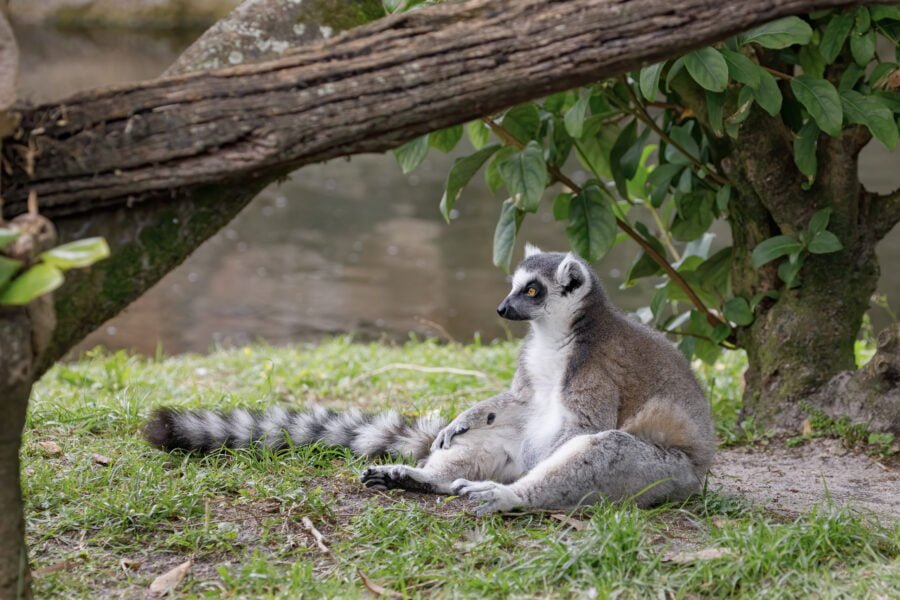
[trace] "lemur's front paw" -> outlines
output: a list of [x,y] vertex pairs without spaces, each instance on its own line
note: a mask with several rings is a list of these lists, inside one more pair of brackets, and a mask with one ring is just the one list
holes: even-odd
[[491,481],[484,481],[474,482],[463,479],[457,479],[451,486],[454,494],[473,500],[478,500],[484,502],[476,510],[476,517],[496,512],[505,512],[523,505],[523,501],[509,486]]
[[450,448],[452,439],[456,436],[463,434],[469,430],[469,426],[452,422],[438,433],[431,446],[431,451]]
[[406,465],[381,465],[367,468],[362,474],[360,478],[361,482],[368,488],[378,490],[382,490],[393,489],[397,487],[396,482],[400,475],[400,470]]

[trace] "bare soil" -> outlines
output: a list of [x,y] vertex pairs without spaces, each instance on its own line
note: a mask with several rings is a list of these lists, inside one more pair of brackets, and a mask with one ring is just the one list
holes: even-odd
[[900,465],[897,461],[887,462],[844,448],[838,439],[815,439],[793,448],[788,447],[783,440],[774,440],[765,446],[729,448],[719,451],[710,475],[710,488],[722,494],[739,497],[772,511],[793,515],[807,511],[817,504],[832,502],[837,505],[845,505],[869,514],[876,519],[900,520]]

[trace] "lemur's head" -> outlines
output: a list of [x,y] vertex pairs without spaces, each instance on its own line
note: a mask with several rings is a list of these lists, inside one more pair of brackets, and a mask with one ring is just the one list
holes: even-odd
[[525,246],[525,258],[513,273],[511,293],[501,302],[497,310],[501,317],[511,320],[536,320],[571,315],[590,292],[599,290],[599,283],[586,263],[572,253],[544,252],[529,243]]

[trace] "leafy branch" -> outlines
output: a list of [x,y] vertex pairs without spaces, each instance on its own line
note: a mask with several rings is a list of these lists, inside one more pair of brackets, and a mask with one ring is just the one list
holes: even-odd
[[[684,292],[697,309],[703,313],[711,324],[715,325],[724,323],[723,319],[711,312],[677,270],[646,240],[625,221],[617,216],[615,218],[617,227],[637,243],[643,250]],[[521,150],[526,146],[510,132],[491,118],[485,117],[483,121],[494,133],[497,137],[507,145]],[[548,170],[554,179],[558,181],[576,193],[582,193],[584,189],[566,175],[556,165],[549,165]]]

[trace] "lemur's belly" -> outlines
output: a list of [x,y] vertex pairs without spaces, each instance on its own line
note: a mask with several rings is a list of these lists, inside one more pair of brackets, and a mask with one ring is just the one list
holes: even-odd
[[550,392],[544,392],[543,400],[536,394],[533,401],[534,407],[529,418],[526,422],[521,448],[521,461],[526,469],[529,470],[547,457],[567,439],[566,433],[570,428],[572,417],[569,411],[563,405],[558,391],[554,390]]
[[521,447],[521,459],[526,469],[530,469],[547,457],[565,441],[565,433],[574,420],[573,416],[563,403],[564,377],[568,361],[569,349],[554,340],[536,333],[530,344],[524,349],[525,355],[524,365],[532,394]]

